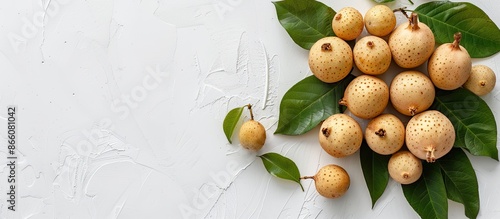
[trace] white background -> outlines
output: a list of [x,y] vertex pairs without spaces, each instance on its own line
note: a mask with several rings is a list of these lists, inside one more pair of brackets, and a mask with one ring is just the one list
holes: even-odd
[[[291,86],[310,74],[307,62],[308,52],[295,44],[278,22],[273,4],[268,0],[165,0],[84,0],[33,0],[23,1],[3,0],[0,9],[0,101],[1,123],[0,160],[3,166],[0,181],[0,218],[326,218],[415,218],[419,217],[405,201],[400,185],[391,180],[384,194],[373,208],[361,171],[359,153],[343,159],[336,159],[323,152],[317,141],[317,128],[302,136],[273,135],[277,125],[280,99]],[[305,192],[295,183],[275,178],[267,173],[257,155],[275,151],[295,161],[302,175],[313,175],[323,165],[334,163],[343,166],[351,175],[351,188],[343,198],[333,200],[319,196],[312,181],[303,181]],[[255,116],[267,129],[267,142],[261,152],[254,153],[241,149],[235,134],[233,144],[228,143],[222,130],[222,119],[231,108],[253,103]],[[481,207],[479,218],[500,218],[498,186],[500,171],[498,162],[486,157],[470,157],[478,178]],[[16,215],[7,212],[6,105],[16,105],[18,109],[18,198]],[[337,11],[346,6],[354,6],[363,14],[376,3],[370,0],[326,1],[322,1]],[[477,0],[472,2],[484,10],[499,25],[498,1]],[[496,118],[500,118],[500,88],[495,88],[492,93],[483,97],[491,107]],[[498,54],[485,59],[473,59],[474,64],[485,64],[500,72]],[[462,205],[449,201],[449,218],[465,218]],[[403,0],[387,5],[393,8],[408,6],[411,10],[424,1],[414,0],[415,6]],[[402,70],[392,67],[392,75]],[[249,118],[246,110],[242,120]]]

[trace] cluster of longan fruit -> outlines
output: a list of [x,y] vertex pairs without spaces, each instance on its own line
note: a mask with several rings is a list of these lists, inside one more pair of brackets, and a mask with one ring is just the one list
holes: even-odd
[[[355,116],[369,121],[364,131],[354,118],[346,114],[333,114],[321,124],[319,135],[319,143],[324,150],[333,157],[340,158],[351,155],[358,151],[364,138],[370,148],[375,152],[382,155],[391,155],[388,165],[388,172],[393,179],[402,184],[409,184],[418,180],[422,173],[422,160],[432,163],[449,152],[452,148],[456,137],[454,128],[450,120],[441,112],[429,109],[435,98],[435,87],[445,90],[452,90],[463,87],[478,95],[484,95],[490,92],[495,85],[496,79],[494,72],[488,67],[483,65],[472,66],[471,58],[465,48],[460,45],[461,33],[454,34],[454,42],[443,44],[435,48],[435,41],[433,33],[427,25],[418,21],[418,16],[415,12],[408,16],[408,21],[396,27],[396,18],[393,10],[384,5],[376,5],[367,11],[364,18],[359,11],[351,7],[342,8],[332,19],[332,28],[336,36],[319,39],[310,49],[308,62],[311,72],[320,80],[326,83],[339,82],[349,74],[354,66],[363,73],[349,83],[339,104],[345,106]],[[340,197],[348,190],[350,183],[349,174],[341,167],[334,164],[323,166],[314,176],[304,176],[300,179],[314,179],[316,188],[320,195],[330,198]],[[240,144],[245,148],[256,151],[261,149],[266,139],[265,128],[256,120],[251,120],[244,123],[239,132]],[[405,70],[395,75],[389,87],[385,81],[375,76],[386,73],[392,61]],[[397,112],[411,118],[405,126],[398,116],[384,112],[390,102]],[[369,35],[358,39],[352,49],[347,42],[359,38],[365,27]],[[427,74],[413,69],[424,64],[427,61]],[[402,146],[406,143],[406,149]]]
[[[455,33],[453,42],[440,45],[436,48],[433,32],[427,25],[418,21],[418,16],[415,12],[408,16],[408,21],[396,27],[395,11],[384,5],[376,5],[367,11],[364,18],[359,11],[351,7],[342,8],[332,19],[332,28],[336,36],[322,38],[311,47],[308,60],[311,71],[318,79],[326,83],[338,82],[346,77],[354,66],[363,73],[349,83],[339,104],[345,106],[355,117],[368,120],[368,124],[364,131],[354,118],[346,114],[333,114],[322,123],[319,133],[319,141],[322,148],[333,157],[340,158],[354,154],[361,146],[363,138],[374,152],[383,155],[391,155],[388,166],[389,175],[396,181],[402,184],[410,184],[419,179],[422,173],[422,160],[432,163],[449,152],[452,148],[456,137],[454,128],[450,120],[441,112],[429,109],[435,98],[435,87],[444,90],[454,90],[462,86],[478,95],[485,95],[493,89],[496,79],[494,72],[488,67],[483,65],[472,66],[471,58],[465,48],[460,45],[461,33]],[[394,77],[389,87],[385,81],[375,76],[386,73],[393,60],[400,67],[405,69]],[[397,115],[384,112],[390,102],[397,112],[410,118],[406,126]],[[427,62],[427,74],[413,69]],[[352,50],[347,42],[358,38]],[[359,38],[364,28],[370,35]],[[333,194],[339,192],[331,188]]]

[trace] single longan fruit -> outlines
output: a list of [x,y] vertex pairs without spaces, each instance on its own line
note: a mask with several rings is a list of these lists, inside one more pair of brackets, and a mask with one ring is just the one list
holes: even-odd
[[357,41],[354,47],[353,52],[354,61],[359,70],[366,74],[373,75],[378,75],[382,74],[387,71],[391,63],[392,58],[389,46],[386,41],[379,37],[373,36],[366,36]]
[[315,182],[315,186],[318,193],[324,197],[329,198],[338,198],[342,196],[346,193],[350,186],[350,179],[349,175],[345,169],[337,165],[332,164],[322,167],[313,178]]
[[445,115],[438,111],[434,110],[428,110],[413,116],[408,123],[406,127],[406,144],[411,153],[417,157],[431,163],[450,152],[453,147],[455,141],[456,135],[454,127],[450,120]]
[[466,49],[460,45],[461,33],[456,33],[454,36],[455,39],[453,43],[446,43],[439,46],[428,60],[428,72],[430,78],[436,87],[445,90],[453,90],[459,88],[466,82],[470,75],[472,66],[472,60]]
[[401,151],[392,155],[389,161],[388,166],[388,170],[391,177],[396,181],[402,184],[410,184],[416,181],[421,177],[423,170],[422,161],[416,157],[409,151]]
[[343,40],[337,37],[326,37],[317,41],[311,48],[309,52],[308,62],[311,72],[320,80],[326,83],[332,83],[340,81],[349,74],[353,66],[353,56],[351,47]]
[[405,137],[405,127],[401,120],[397,117],[391,114],[383,114],[371,120],[370,121],[365,130],[365,138],[368,145],[373,151],[379,154],[383,155],[387,155],[392,154],[400,150],[404,143]]
[[397,65],[403,68],[414,68],[421,65],[427,61],[434,51],[435,41],[434,35],[431,29],[425,24],[418,21],[418,16],[416,13],[412,13],[409,21],[396,27],[390,36],[388,42],[394,60]]
[[381,114],[385,110],[387,105],[389,101],[389,88],[386,83],[382,80],[376,77],[369,75],[360,75],[350,82],[346,89],[344,93],[344,97],[339,101],[339,104],[347,106],[350,112],[356,116],[363,119],[370,119],[375,117]]
[[358,122],[348,115],[344,114],[334,114],[325,120],[322,124],[319,133],[319,142],[322,148],[329,154],[334,157],[340,158],[354,154],[360,147],[362,143],[363,135],[362,129]]
[[409,116],[413,116],[428,109],[432,104],[435,98],[435,88],[433,83],[427,76],[420,72],[413,70],[402,72],[395,76],[391,83],[390,88],[390,99],[392,104],[397,111],[405,115]]
[[396,17],[394,13],[388,6],[384,5],[376,5],[368,10],[365,15],[364,20],[365,26],[367,31],[372,35],[382,37],[388,35],[392,32],[396,25]]
[[265,142],[266,138],[266,131],[263,125],[259,122],[252,119],[245,122],[244,122],[239,131],[239,139],[240,143],[244,148],[252,151],[256,151],[260,150],[263,146]]
[[345,7],[338,11],[334,17],[332,21],[332,28],[336,36],[348,41],[356,39],[361,33],[364,27],[364,24],[362,15],[357,9],[350,7]]
[[465,83],[463,87],[469,90],[479,96],[485,95],[491,92],[495,86],[496,82],[496,76],[493,70],[487,66],[483,65],[476,65],[472,67],[472,69],[469,78]]

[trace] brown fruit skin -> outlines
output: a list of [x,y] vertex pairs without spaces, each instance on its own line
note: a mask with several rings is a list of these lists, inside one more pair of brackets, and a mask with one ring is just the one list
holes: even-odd
[[475,94],[479,96],[485,95],[491,92],[495,86],[496,82],[496,76],[493,70],[487,66],[483,65],[476,65],[472,67],[471,73],[468,80],[467,80],[463,86],[465,88],[469,90]]
[[[423,23],[418,22],[417,15],[412,13],[412,22],[407,22],[400,25],[390,35],[388,43],[394,60],[397,65],[404,68],[414,68],[421,65],[427,61],[434,51],[435,41],[434,35],[429,27]],[[414,25],[416,23],[419,25]]]
[[367,11],[364,17],[364,21],[366,30],[372,35],[381,37],[389,35],[392,32],[396,25],[396,17],[394,13],[388,6],[384,5],[376,5]]
[[453,125],[449,119],[445,115],[438,111],[434,110],[428,110],[413,116],[408,123],[406,129],[406,144],[411,153],[417,157],[431,163],[445,155],[451,150],[454,144],[456,135]]
[[401,120],[395,116],[391,114],[383,114],[371,120],[370,121],[365,130],[365,138],[368,145],[373,151],[379,154],[383,155],[387,155],[392,154],[400,150],[404,143],[405,137],[405,127]]
[[390,88],[390,99],[392,104],[397,111],[403,114],[408,116],[412,116],[428,109],[432,104],[435,98],[435,90],[434,85],[430,79],[425,75],[418,71],[404,71],[395,76],[391,83]]
[[472,61],[470,56],[465,48],[454,42],[455,43],[446,43],[441,45],[437,48],[429,59],[428,64],[428,71],[430,78],[436,87],[445,90],[453,90],[459,88],[466,82],[470,75],[472,66]]
[[392,58],[391,54],[390,49],[386,41],[379,37],[373,36],[366,36],[357,41],[353,49],[353,53],[354,61],[356,65],[359,70],[366,74],[374,75],[378,75],[382,74],[387,71],[391,63]]
[[336,36],[348,41],[356,39],[360,35],[363,30],[364,26],[363,17],[361,13],[357,9],[350,7],[345,7],[338,11],[334,17],[332,21],[332,28]]
[[388,163],[388,170],[391,177],[396,181],[402,184],[409,184],[413,183],[418,180],[421,176],[423,171],[422,161],[416,157],[409,151],[401,151],[392,155]]
[[244,122],[239,131],[239,140],[241,145],[245,148],[252,151],[256,151],[260,150],[263,146],[265,142],[266,138],[266,131],[262,124],[260,122],[253,120],[249,120],[245,122]]
[[341,80],[349,74],[353,66],[353,56],[351,48],[345,41],[337,37],[326,37],[317,41],[311,48],[309,52],[309,61],[308,61],[311,72],[320,80],[326,83],[333,83]]
[[329,198],[338,198],[342,196],[346,193],[350,186],[350,177],[345,169],[337,165],[332,164],[322,167],[313,178],[315,182],[315,186],[318,193],[324,197]]
[[319,142],[322,148],[329,154],[334,157],[339,158],[351,155],[358,151],[361,145],[363,137],[363,133],[361,127],[358,122],[351,117],[347,115],[343,114],[334,114],[326,119],[322,124],[319,133]]
[[339,104],[347,106],[350,112],[356,116],[363,119],[370,119],[375,117],[381,114],[385,109],[389,101],[389,88],[386,83],[382,80],[376,77],[368,75],[360,75],[350,82],[346,89],[344,93],[344,97],[340,100]]

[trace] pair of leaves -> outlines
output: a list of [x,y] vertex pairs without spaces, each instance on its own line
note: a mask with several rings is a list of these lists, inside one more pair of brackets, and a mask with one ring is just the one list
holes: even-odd
[[[428,25],[433,32],[437,43],[440,44],[453,42],[453,37],[456,32],[461,32],[462,36],[461,45],[467,49],[471,57],[476,58],[487,57],[497,53],[500,49],[500,30],[497,26],[485,12],[473,4],[465,2],[436,1],[426,3],[419,6],[414,10],[419,14],[420,21]],[[333,9],[320,2],[312,0],[285,0],[274,3],[279,21],[295,43],[305,49],[310,49],[315,42],[323,37],[335,35],[331,27],[332,20],[336,13]],[[392,0],[373,0],[378,3],[384,3],[394,1]]]
[[453,42],[453,37],[455,33],[460,32],[462,33],[461,45],[466,48],[472,58],[476,58],[487,57],[497,53],[500,49],[500,30],[484,11],[473,4],[466,2],[435,1],[437,2],[429,2],[418,6],[415,10],[419,15],[420,21],[428,25],[433,32],[437,43],[440,44]]
[[[275,153],[268,153],[258,156],[261,158],[264,165],[267,171],[272,175],[276,177],[284,179],[293,181],[298,183],[304,192],[304,189],[300,181],[300,173],[295,163],[290,159],[279,154]],[[233,134],[235,128],[240,118],[244,108],[248,107],[250,111],[251,105],[245,105],[247,106],[239,107],[235,108],[229,111],[225,118],[223,122],[223,129],[227,139],[232,144],[231,138]]]
[[470,218],[476,218],[478,214],[480,205],[477,179],[473,168],[467,156],[461,148],[454,148],[449,154],[437,160],[435,164],[423,163],[424,171],[422,177],[414,183],[409,185],[403,185],[403,192],[409,203],[418,214],[423,218],[448,218],[448,203],[446,198],[463,204],[465,209],[466,216]]
[[[284,179],[293,181],[298,183],[304,192],[304,189],[300,181],[300,173],[295,163],[290,159],[279,154],[275,153],[268,153],[258,156],[261,158],[264,165],[267,171],[272,175],[276,177]],[[223,125],[223,129],[227,139],[232,144],[231,138],[233,134],[235,128],[240,118],[244,108],[249,106],[238,107],[233,109],[229,111],[224,120]]]
[[[476,218],[479,211],[479,196],[477,179],[473,168],[467,156],[461,148],[453,148],[447,155],[439,159],[434,163],[423,162],[423,173],[420,179],[413,183],[408,185],[402,185],[403,192],[408,202],[417,213],[423,218],[447,218],[448,214],[448,205],[447,198],[463,204],[465,209],[466,216],[470,218]],[[387,167],[390,156],[384,155],[380,155],[374,152],[365,144],[363,144],[360,153],[363,173],[372,201],[372,208],[384,192],[389,180],[389,175]]]
[[307,132],[318,125],[318,124],[333,114],[343,112],[338,102],[343,96],[346,86],[356,77],[350,74],[345,79],[335,83],[325,83],[321,81],[314,76],[310,76],[302,80],[290,88],[284,95],[280,104],[280,111],[278,127],[275,133],[290,135],[299,135]]

